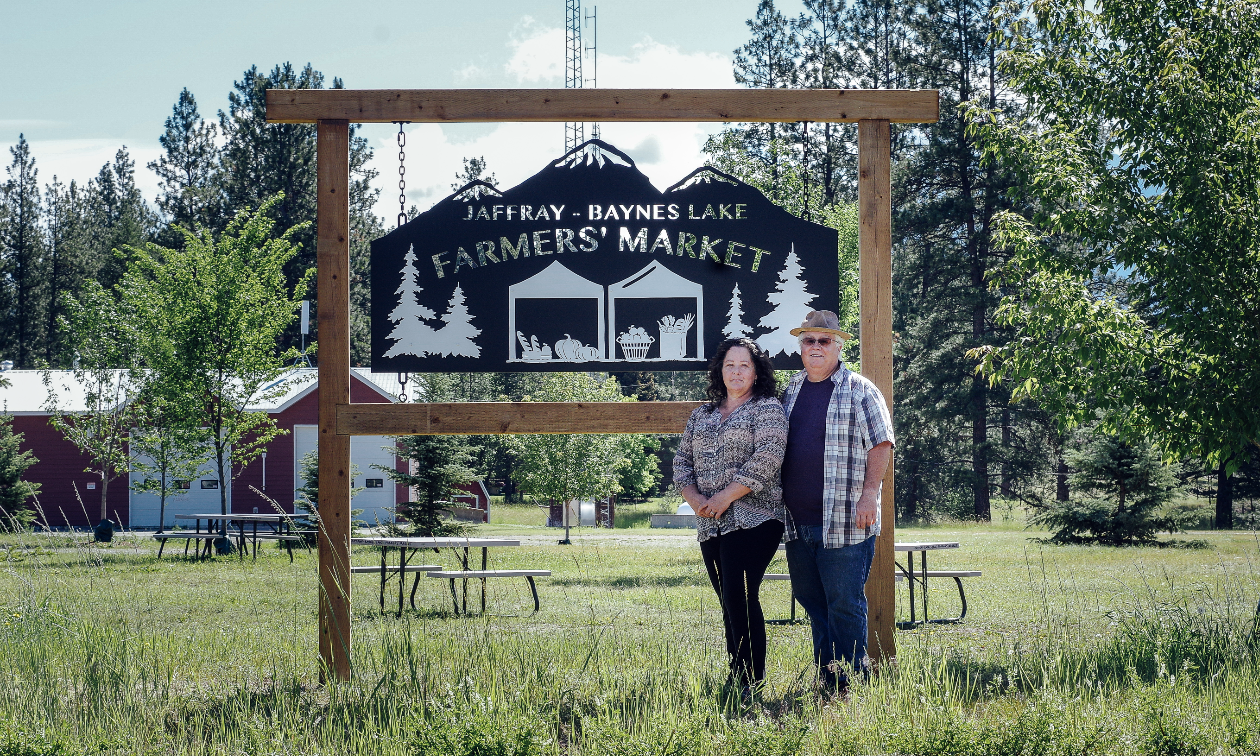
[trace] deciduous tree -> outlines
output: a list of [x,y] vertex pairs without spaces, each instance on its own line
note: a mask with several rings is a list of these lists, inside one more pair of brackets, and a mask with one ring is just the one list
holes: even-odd
[[[292,237],[299,229],[289,229],[276,236],[270,214],[281,198],[268,199],[255,213],[240,211],[218,238],[205,228],[198,234],[186,230],[182,249],[164,248],[151,243],[143,249],[131,248],[133,260],[124,283],[124,300],[135,303],[136,319],[145,331],[161,334],[138,342],[146,366],[161,375],[160,387],[167,397],[191,396],[198,404],[194,418],[208,431],[210,448],[220,483],[221,513],[228,514],[227,491],[234,474],[264,451],[268,443],[282,432],[265,412],[251,410],[250,406],[276,398],[288,390],[282,378],[298,350],[279,348],[279,339],[294,320],[314,271],[300,277],[294,287],[286,283],[285,268],[297,253]],[[224,522],[219,551],[231,551]]]
[[1151,434],[1167,457],[1196,456],[1232,471],[1260,436],[1260,189],[1260,14],[1250,0],[1195,2],[1036,0],[1026,16],[1015,10],[1004,30],[1002,65],[1029,108],[1027,117],[1010,119],[992,111],[977,114],[975,131],[991,160],[1018,174],[1017,193],[1032,207],[1026,217],[1010,213],[999,217],[998,238],[1015,256],[996,284],[1004,297],[997,317],[1019,337],[984,352],[984,370],[993,382],[1010,386],[1015,397],[1035,397],[1067,428],[1101,413],[1103,430],[1134,446]]

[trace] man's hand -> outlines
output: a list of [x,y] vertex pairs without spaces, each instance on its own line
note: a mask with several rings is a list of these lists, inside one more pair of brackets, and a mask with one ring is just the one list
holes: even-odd
[[891,457],[892,447],[891,442],[882,442],[868,452],[863,491],[855,507],[855,517],[853,526],[864,529],[876,524],[878,515],[878,494]]
[[877,520],[878,508],[878,504],[875,492],[865,488],[856,505],[855,512],[854,526],[860,529],[864,529],[875,524]]

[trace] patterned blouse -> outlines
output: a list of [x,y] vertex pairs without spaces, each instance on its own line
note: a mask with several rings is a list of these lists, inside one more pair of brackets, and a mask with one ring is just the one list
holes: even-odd
[[715,535],[756,527],[772,519],[786,522],[786,513],[782,501],[780,473],[787,437],[787,420],[781,403],[775,398],[764,397],[750,400],[736,409],[724,420],[718,410],[705,405],[692,412],[673,463],[675,484],[679,490],[694,484],[703,496],[713,496],[735,480],[749,488],[751,493],[733,502],[720,518],[697,517],[698,541],[704,541]]

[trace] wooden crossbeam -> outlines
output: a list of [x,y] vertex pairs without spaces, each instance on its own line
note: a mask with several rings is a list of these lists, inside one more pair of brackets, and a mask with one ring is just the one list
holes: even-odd
[[312,123],[330,118],[360,123],[423,122],[547,122],[590,121],[653,122],[676,121],[707,122],[854,122],[868,118],[900,123],[936,122],[940,113],[937,90],[722,89],[437,89],[415,90],[273,89],[266,91],[266,121],[273,123]]
[[590,433],[683,433],[690,413],[703,402],[473,402],[469,403],[365,404],[342,404],[337,407],[337,433],[344,436],[365,435],[428,435],[443,434],[466,435]]

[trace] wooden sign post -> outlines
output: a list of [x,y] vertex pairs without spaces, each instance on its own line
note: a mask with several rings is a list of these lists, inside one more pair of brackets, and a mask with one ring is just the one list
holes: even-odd
[[[591,404],[352,405],[349,396],[349,123],[638,121],[642,122],[859,122],[860,312],[863,374],[874,382],[892,408],[892,286],[889,123],[935,123],[940,109],[936,90],[636,90],[614,89],[432,90],[301,90],[267,90],[267,121],[273,123],[316,123],[318,172],[317,248],[319,311],[319,508],[322,523],[319,542],[321,679],[350,680],[350,436],[355,435],[538,433],[681,433],[695,402]],[[871,654],[877,659],[894,657],[894,479],[891,464],[884,480],[881,531],[867,587]]]

